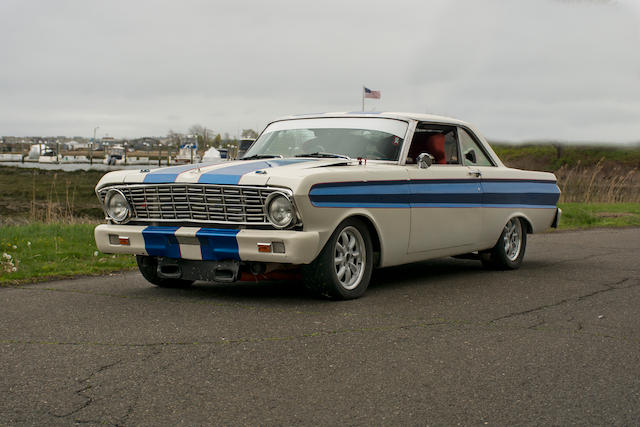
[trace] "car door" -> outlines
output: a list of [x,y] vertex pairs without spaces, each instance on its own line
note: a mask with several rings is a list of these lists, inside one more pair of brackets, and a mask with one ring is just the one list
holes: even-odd
[[458,134],[460,146],[462,163],[478,176],[481,182],[483,198],[480,218],[482,222],[481,231],[478,239],[481,246],[493,245],[507,220],[504,210],[499,208],[500,204],[496,202],[496,195],[508,193],[513,185],[509,181],[509,171],[504,168],[498,168],[478,138],[469,130],[462,128],[458,128]]
[[[473,247],[480,236],[482,222],[481,213],[482,189],[480,178],[475,168],[464,165],[461,159],[456,127],[421,123],[417,127],[408,153],[406,165],[410,183],[411,234],[409,240],[408,253],[416,253],[443,250],[453,253],[464,252],[466,248]],[[430,167],[420,169],[414,159],[422,152],[426,152],[434,156],[434,162]],[[437,139],[444,139],[444,150],[424,142],[435,135],[441,135]]]

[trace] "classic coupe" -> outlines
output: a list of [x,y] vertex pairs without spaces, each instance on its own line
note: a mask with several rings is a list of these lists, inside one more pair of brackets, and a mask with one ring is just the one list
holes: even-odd
[[470,124],[454,119],[432,115],[405,113],[328,113],[286,117],[269,123],[241,160],[212,164],[193,164],[149,170],[124,170],[108,173],[97,183],[96,192],[104,208],[107,223],[95,228],[95,239],[100,252],[135,254],[141,274],[152,284],[163,287],[185,287],[197,280],[224,282],[273,277],[284,271],[295,271],[312,293],[335,299],[351,299],[364,295],[374,269],[448,256],[476,257],[489,269],[518,269],[524,258],[528,234],[557,226],[561,211],[556,206],[560,193],[554,174],[506,168],[487,142]]

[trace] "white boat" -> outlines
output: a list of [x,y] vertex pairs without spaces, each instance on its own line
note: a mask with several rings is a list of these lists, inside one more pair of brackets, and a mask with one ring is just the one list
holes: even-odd
[[[50,149],[45,143],[39,142],[41,143],[31,145],[30,150],[28,154],[27,159],[33,161],[38,161],[41,156],[47,157],[55,155],[52,149]],[[50,161],[46,161],[44,162],[50,163]]]
[[226,159],[222,157],[222,153],[214,147],[210,147],[204,154],[202,158],[202,162],[205,163],[217,163],[221,162]]
[[114,145],[109,147],[108,151],[105,155],[103,160],[103,164],[112,165],[117,165],[126,164],[126,153],[125,148],[121,145]]
[[198,148],[197,135],[187,135],[184,139],[184,143],[179,146],[179,150],[175,158],[175,163],[199,163],[201,160],[200,156],[197,153]]
[[41,163],[58,163],[60,160],[60,156],[56,155],[54,151],[50,150],[42,154],[38,157],[38,162]]

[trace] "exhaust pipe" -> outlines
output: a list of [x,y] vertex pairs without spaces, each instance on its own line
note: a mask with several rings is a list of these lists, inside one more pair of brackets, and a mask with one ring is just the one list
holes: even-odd
[[160,278],[173,279],[180,279],[182,276],[182,270],[180,266],[176,261],[164,258],[158,258],[157,270],[157,274]]

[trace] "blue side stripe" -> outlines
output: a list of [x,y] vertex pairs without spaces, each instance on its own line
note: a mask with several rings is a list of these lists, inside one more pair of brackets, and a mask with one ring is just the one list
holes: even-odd
[[560,192],[555,182],[551,181],[503,180],[492,180],[484,181],[472,179],[466,180],[453,180],[432,180],[363,182],[318,184],[311,189],[309,194],[312,205],[320,207],[397,207],[401,208],[416,207],[496,207],[500,206],[541,207],[556,207]]
[[482,182],[483,192],[483,204],[488,206],[503,205],[540,205],[555,206],[560,196],[560,191],[556,183],[551,181],[501,181],[495,180],[491,181]]
[[228,229],[219,229],[201,228],[196,234],[201,246],[202,260],[223,260],[227,259],[240,260],[238,245],[236,237],[240,230]]
[[148,254],[152,256],[162,256],[172,258],[180,258],[181,256],[179,244],[175,235],[175,233],[179,227],[149,226],[144,229],[142,233],[145,243],[145,248]]
[[276,166],[284,166],[292,164],[313,161],[312,159],[271,159],[267,160],[254,162],[252,161],[244,161],[239,164],[235,164],[231,166],[216,169],[201,175],[198,182],[203,184],[236,185],[244,174],[250,173],[262,169],[270,168]]

